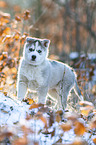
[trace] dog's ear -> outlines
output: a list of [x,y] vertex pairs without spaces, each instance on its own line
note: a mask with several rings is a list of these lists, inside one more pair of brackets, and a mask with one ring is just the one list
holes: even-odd
[[34,38],[30,37],[27,37],[26,40],[27,43],[33,43],[34,42]]
[[43,47],[48,48],[50,43],[50,40],[46,39],[45,38],[42,42]]

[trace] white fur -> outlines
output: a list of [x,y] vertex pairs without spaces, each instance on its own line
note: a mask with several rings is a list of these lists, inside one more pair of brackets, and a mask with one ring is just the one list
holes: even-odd
[[[27,39],[24,48],[23,57],[21,60],[18,72],[17,91],[17,95],[20,100],[22,100],[25,96],[28,88],[29,89],[32,91],[36,91],[38,95],[38,103],[45,103],[46,99],[47,93],[52,97],[57,100],[58,106],[58,108],[62,108],[65,109],[66,105],[67,98],[70,91],[73,87],[77,88],[76,91],[78,96],[82,99],[80,92],[78,92],[78,87],[76,83],[76,76],[74,71],[66,64],[60,62],[54,61],[52,61],[47,58],[48,50],[49,45],[50,41],[46,40],[28,37]],[[36,55],[36,58],[33,62],[32,59],[32,55]],[[31,52],[29,50],[30,46],[33,49],[35,50]],[[38,50],[40,50],[43,52],[39,54],[38,51]],[[30,41],[32,41],[29,46],[28,44],[30,39]],[[39,40],[41,44],[41,46],[40,46],[38,41],[35,40]],[[36,41],[35,43],[33,42]]]

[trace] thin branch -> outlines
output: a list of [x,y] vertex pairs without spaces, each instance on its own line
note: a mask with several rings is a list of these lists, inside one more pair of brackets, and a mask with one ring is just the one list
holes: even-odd
[[81,22],[77,15],[78,14],[76,14],[71,11],[68,16],[74,20],[77,24],[82,26],[89,32],[92,37],[96,40],[96,33],[92,30],[90,25],[86,24]]
[[83,26],[89,33],[94,39],[95,41],[96,39],[96,33],[92,30],[91,26],[82,22],[81,21],[79,18],[78,14],[74,12],[70,9],[69,2],[70,1],[65,1],[65,3],[60,2],[62,1],[57,0],[53,0],[54,2],[61,6],[66,8],[67,15],[72,19],[79,25]]
[[41,14],[37,19],[34,24],[33,24],[31,28],[34,29],[32,28],[37,27],[35,26],[39,24],[38,23],[42,20],[42,18],[48,11],[52,4],[52,0],[50,4],[47,8],[45,8]]

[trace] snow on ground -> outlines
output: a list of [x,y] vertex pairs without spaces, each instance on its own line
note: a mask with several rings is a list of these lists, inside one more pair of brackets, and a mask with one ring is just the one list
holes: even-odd
[[[33,120],[35,119],[27,120],[25,119],[26,115],[30,110],[29,109],[30,105],[28,105],[25,103],[24,102],[21,104],[18,102],[14,101],[10,98],[5,96],[1,93],[0,94],[0,126],[4,126],[7,125],[10,129],[13,127],[18,129],[18,125],[16,125],[16,122],[19,122],[19,125],[24,125],[30,128],[34,131],[35,131],[34,136],[33,134],[29,134],[28,137],[29,141],[30,139],[30,143],[28,145],[32,145],[31,142],[34,140],[39,142],[39,145],[51,145],[60,139],[60,134],[63,133],[62,139],[62,143],[72,143],[75,137],[74,130],[72,129],[67,132],[63,132],[60,128],[58,123],[56,121],[48,130],[49,132],[53,131],[55,127],[55,134],[52,138],[50,134],[44,134],[41,132],[38,135],[38,131],[40,131],[42,129],[44,129],[44,123],[40,120]],[[88,140],[90,134],[86,133],[85,134],[83,138],[86,140]],[[33,110],[36,114],[37,110],[37,109],[33,109]],[[18,135],[21,136],[22,136],[22,133]],[[92,142],[91,145],[94,145]],[[47,116],[46,112],[45,115],[46,116]]]
[[11,125],[16,122],[20,120],[20,119],[24,119],[27,111],[28,111],[29,106],[24,104],[23,106],[23,104],[19,105],[17,104],[19,103],[14,102],[12,99],[5,96],[1,93],[0,94],[0,125],[6,125],[4,124]]

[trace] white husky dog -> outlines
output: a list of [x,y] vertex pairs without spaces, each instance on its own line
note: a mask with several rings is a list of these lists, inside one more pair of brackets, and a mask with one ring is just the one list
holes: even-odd
[[76,79],[76,75],[72,68],[68,66],[69,65],[57,61],[53,61],[47,58],[48,53],[48,49],[50,42],[50,40],[45,39],[41,39],[29,37],[27,37],[26,40],[26,42],[24,46],[23,56],[21,60],[18,72],[17,91],[17,96],[19,100],[22,100],[26,95],[27,89],[29,89],[32,91],[36,91],[38,95],[38,103],[45,103],[46,101],[47,92],[51,97],[52,97],[57,100],[58,106],[58,108],[62,108],[65,109],[68,95],[72,88],[74,88],[75,91],[80,100],[83,100],[83,98],[77,85]]

